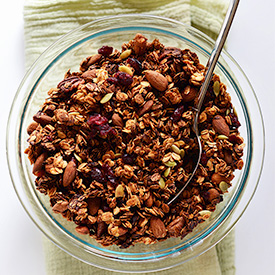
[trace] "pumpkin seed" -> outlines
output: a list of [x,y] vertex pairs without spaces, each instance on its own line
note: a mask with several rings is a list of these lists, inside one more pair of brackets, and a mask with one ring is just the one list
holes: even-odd
[[228,137],[224,135],[220,135],[219,134],[218,139],[223,140],[228,139]]
[[128,66],[122,65],[123,66],[119,66],[119,71],[122,72],[126,73],[132,76],[133,76],[133,72],[132,71]]
[[213,85],[213,90],[216,97],[219,95],[220,91],[220,82],[219,81],[215,81]]
[[219,183],[219,187],[223,193],[227,192],[227,191],[229,187],[228,183],[224,181],[222,181]]
[[124,189],[122,185],[120,183],[116,188],[115,193],[115,197],[124,197]]
[[78,162],[82,163],[82,159],[75,153],[74,154],[75,159],[76,158]]
[[159,185],[161,189],[164,189],[165,187],[165,180],[161,177],[159,181]]
[[180,155],[180,150],[174,143],[171,147],[172,151],[179,155]]
[[164,177],[167,177],[169,174],[171,170],[171,168],[169,167],[164,171],[164,175],[163,173]]
[[168,161],[164,163],[165,165],[169,167],[173,167],[177,165],[178,164],[174,161]]
[[210,217],[211,213],[211,211],[207,210],[201,210],[203,211],[199,211],[199,213],[205,221],[207,219]]
[[185,150],[183,149],[180,150],[180,155],[182,159],[184,158],[185,154]]
[[104,104],[108,102],[112,97],[114,93],[109,93],[105,95],[100,101],[101,104]]
[[131,55],[132,51],[131,49],[126,49],[128,50],[123,51],[120,56],[121,59],[125,59]]

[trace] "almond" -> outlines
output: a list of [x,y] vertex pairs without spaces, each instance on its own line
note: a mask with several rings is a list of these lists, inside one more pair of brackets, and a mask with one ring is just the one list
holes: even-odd
[[150,192],[150,194],[148,198],[145,202],[146,207],[150,208],[151,207],[152,207],[154,200],[153,196]]
[[96,63],[101,59],[102,55],[100,54],[96,54],[92,56],[91,56],[88,61],[87,66],[88,67],[94,64],[95,63]]
[[222,181],[224,181],[228,183],[234,178],[234,175],[232,175],[228,177],[223,176],[217,173],[214,173],[211,177],[212,182],[218,184]]
[[185,223],[185,219],[182,217],[178,217],[170,223],[167,227],[167,229],[170,235],[173,236],[178,236]]
[[66,187],[70,185],[72,183],[76,176],[76,164],[73,160],[69,162],[65,169],[63,176],[63,186]]
[[105,222],[101,221],[99,223],[98,221],[97,232],[96,230],[96,235],[98,238],[102,236],[106,231],[107,230],[107,226]]
[[50,124],[52,122],[52,118],[49,116],[41,112],[39,112],[33,116],[33,120],[38,123],[44,126],[45,125]]
[[45,154],[47,153],[41,153],[43,154],[39,155],[35,162],[33,167],[33,171],[32,171],[34,175],[38,176],[39,172],[41,172],[42,168],[43,168],[43,164],[45,160],[47,155]]
[[32,122],[27,128],[27,132],[30,136],[32,132],[37,128],[38,124],[37,122]]
[[222,135],[229,136],[230,132],[229,126],[228,125],[223,117],[219,115],[217,115],[213,118],[212,123],[213,127],[216,132]]
[[124,127],[124,124],[122,118],[116,113],[115,112],[112,116],[112,120],[113,124],[122,128]]
[[154,102],[153,100],[151,100],[147,101],[138,111],[137,113],[140,117],[141,116],[147,112],[151,110],[152,107]]
[[61,213],[68,209],[68,203],[69,205],[68,201],[60,201],[55,204],[54,205],[52,208],[53,211],[57,213]]
[[189,102],[193,100],[194,100],[197,95],[198,92],[196,88],[189,85],[187,85],[182,93],[181,93],[183,101],[185,102]]
[[166,235],[166,228],[163,222],[160,218],[156,217],[152,217],[150,221],[150,227],[152,231],[154,236],[157,238],[164,238]]
[[154,88],[162,92],[166,90],[168,86],[168,81],[165,76],[164,76],[160,73],[155,71],[149,70],[148,69],[145,73],[145,77]]
[[101,199],[99,198],[90,198],[87,200],[88,206],[88,210],[89,214],[93,216],[93,215],[97,214],[98,211],[101,205]]
[[82,226],[80,225],[75,228],[76,232],[80,233],[81,234],[85,235],[89,234],[90,231],[88,227],[86,226]]
[[93,70],[88,70],[83,73],[82,76],[84,78],[92,80],[94,78],[96,78],[97,69],[91,69]]
[[207,200],[213,204],[215,204],[219,202],[220,200],[220,193],[214,188],[209,189],[206,193],[205,196],[205,197]]

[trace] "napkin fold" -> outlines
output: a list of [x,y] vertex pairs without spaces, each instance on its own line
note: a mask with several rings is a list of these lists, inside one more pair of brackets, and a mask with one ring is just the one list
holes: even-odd
[[[144,13],[168,17],[191,25],[199,29],[215,39],[219,31],[228,6],[228,0],[145,0],[141,1],[133,0],[25,0],[24,11],[25,58],[26,64],[26,68],[29,68],[34,61],[45,49],[62,35],[79,26],[101,17],[120,14],[139,13]],[[234,236],[234,231],[229,234],[217,245],[200,256],[181,265],[164,271],[150,273],[150,274],[167,275],[173,274],[188,275],[231,275],[235,274],[234,258],[235,253]],[[85,264],[69,255],[60,249],[44,237],[43,240],[47,275],[81,275],[92,274],[103,275],[120,274],[101,269]]]

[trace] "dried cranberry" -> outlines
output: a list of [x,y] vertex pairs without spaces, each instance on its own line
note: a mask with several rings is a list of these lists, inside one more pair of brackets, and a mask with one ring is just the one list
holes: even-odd
[[134,68],[136,74],[140,75],[142,72],[142,65],[137,59],[133,58],[129,58],[128,57],[127,62],[130,66]]
[[201,155],[201,157],[200,161],[203,166],[206,166],[208,159],[206,155],[206,153],[204,150]]
[[108,124],[108,120],[106,117],[102,116],[99,114],[95,114],[90,116],[87,122],[90,127],[90,135],[92,138],[99,134],[104,137],[105,137],[109,134],[111,134],[116,135],[116,131]]
[[118,83],[118,79],[114,77],[108,77],[107,80],[108,83],[117,85]]
[[126,73],[122,72],[118,72],[113,76],[116,78],[117,78],[119,84],[123,86],[128,86],[132,84],[133,80],[132,76]]
[[237,116],[233,113],[230,113],[229,116],[231,120],[231,124],[232,122],[231,126],[235,129],[240,127],[241,125],[239,121]]
[[111,55],[113,51],[113,47],[106,46],[102,46],[98,51],[98,53],[106,57],[107,56]]
[[129,154],[124,154],[122,157],[122,159],[125,164],[129,164],[130,165],[134,163],[134,156]]
[[110,166],[106,163],[105,162],[102,166],[102,171],[105,177],[110,183],[115,184],[116,180],[115,175],[112,170]]
[[174,122],[178,122],[181,118],[182,115],[184,111],[184,106],[181,106],[176,109],[175,110],[171,117],[172,121]]
[[88,120],[87,123],[91,126],[98,125],[102,125],[107,123],[108,121],[108,119],[106,117],[102,116],[99,114],[94,114],[96,115],[91,115]]
[[106,180],[103,174],[100,169],[95,167],[95,169],[94,167],[91,171],[91,179],[94,180],[95,180],[101,183],[105,183],[106,181]]

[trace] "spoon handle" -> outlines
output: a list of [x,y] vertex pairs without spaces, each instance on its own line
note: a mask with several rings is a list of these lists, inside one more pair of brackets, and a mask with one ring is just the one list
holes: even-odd
[[239,0],[231,0],[222,26],[215,44],[207,63],[206,68],[205,80],[200,90],[197,107],[197,113],[199,113],[201,109],[205,95],[207,91],[209,85],[212,78],[212,75],[217,62],[223,47],[229,32],[234,17],[239,3]]

